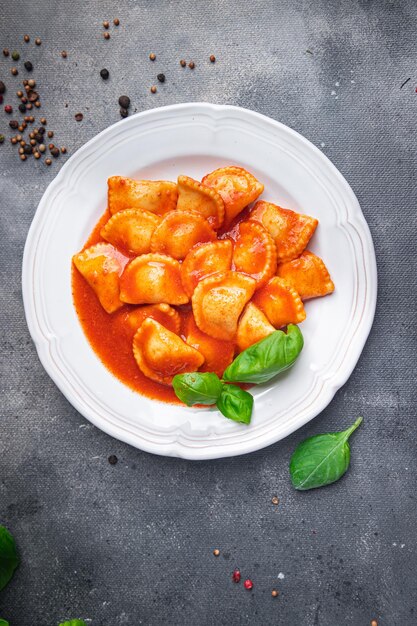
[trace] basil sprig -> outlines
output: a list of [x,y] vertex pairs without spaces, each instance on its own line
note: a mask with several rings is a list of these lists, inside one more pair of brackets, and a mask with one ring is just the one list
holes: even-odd
[[15,541],[11,534],[4,526],[0,526],[0,590],[6,586],[12,577],[16,568],[19,563]]
[[187,406],[191,406],[197,404],[211,405],[215,404],[222,391],[222,384],[218,376],[213,373],[202,373],[196,372],[176,375],[172,382],[174,390],[178,398],[184,402]]
[[223,386],[222,391],[216,403],[216,405],[219,410],[225,417],[244,424],[250,424],[254,400],[252,395],[246,391],[235,385],[228,384]]
[[350,461],[350,448],[348,440],[351,435],[359,426],[364,419],[360,416],[349,429],[341,432],[322,434],[315,435],[305,440],[298,445],[293,454],[290,461],[290,475],[293,486],[298,490],[306,490],[321,487],[332,483],[340,479],[348,469]]
[[303,337],[301,332],[297,326],[290,324],[286,333],[280,330],[275,331],[268,336],[240,353],[224,372],[223,377],[225,381],[251,383],[260,384],[268,381],[280,373],[292,366],[299,355],[303,347]]
[[83,620],[79,619],[71,619],[73,620],[66,621],[58,625],[61,626],[86,626],[86,624]]

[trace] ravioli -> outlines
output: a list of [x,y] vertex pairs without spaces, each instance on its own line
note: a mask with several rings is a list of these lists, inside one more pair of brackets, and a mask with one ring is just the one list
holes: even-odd
[[130,259],[108,243],[98,243],[73,256],[73,261],[75,266],[95,292],[102,306],[107,313],[113,313],[125,304],[120,300],[120,292],[119,281],[125,266]]
[[187,176],[179,176],[177,185],[178,187],[178,198],[177,209],[187,211],[191,210],[201,214],[209,223],[214,229],[218,229],[223,223],[224,217],[224,203],[220,195],[213,189]]
[[186,304],[189,300],[182,286],[180,275],[180,265],[178,261],[166,255],[154,254],[146,254],[136,258],[127,266],[120,280],[120,299],[124,302],[134,304],[155,304],[164,303],[174,305]]
[[239,320],[237,329],[236,342],[240,351],[244,350],[271,334],[276,329],[271,324],[265,315],[253,302],[249,302],[246,306]]
[[224,200],[225,212],[224,226],[228,226],[232,221],[244,208],[257,199],[264,189],[264,185],[258,181],[255,177],[243,168],[235,166],[230,166],[218,169],[208,174],[202,179],[202,183],[216,190]]
[[122,323],[127,335],[133,336],[146,318],[151,318],[157,321],[170,331],[178,335],[180,331],[180,315],[175,309],[166,303],[161,304],[145,305],[130,310],[124,313],[121,320]]
[[216,241],[198,246],[191,249],[185,258],[181,266],[181,277],[183,286],[187,294],[191,297],[199,281],[217,272],[224,272],[231,269],[233,249],[232,242],[228,239]]
[[197,350],[183,341],[180,337],[166,328],[154,319],[146,318],[136,333],[133,339],[133,351],[134,357],[139,367],[145,376],[166,385],[170,385],[174,376],[181,373],[194,372],[204,363],[204,356]]
[[233,340],[236,335],[238,320],[243,309],[254,293],[257,281],[247,275],[232,271],[215,274],[199,282],[192,296],[192,306],[196,324],[199,329],[209,335],[218,339]]
[[297,324],[301,322],[305,319],[306,315],[300,296],[294,288],[281,278],[274,277],[262,288],[253,296],[253,303],[263,311],[270,322],[276,328],[280,328],[290,323]]
[[306,247],[318,224],[318,219],[297,213],[291,210],[282,208],[277,205],[263,201],[258,201],[252,209],[249,215],[250,219],[260,222],[271,235],[275,241],[277,252],[277,257],[279,262],[289,261],[299,256]]
[[240,223],[237,229],[237,234],[234,245],[233,258],[233,263],[236,270],[249,275],[257,281],[257,289],[263,286],[276,272],[277,260],[277,255],[275,243],[271,236],[260,223],[251,220]]
[[117,247],[121,247],[136,255],[140,255],[150,252],[150,245],[152,234],[161,221],[161,217],[148,211],[137,209],[127,209],[114,214],[102,229],[100,234],[104,239]]
[[286,280],[299,294],[302,300],[323,296],[332,293],[335,287],[326,266],[320,257],[307,250],[305,250],[301,256],[296,259],[278,265],[276,275]]
[[161,222],[155,230],[152,236],[150,245],[152,252],[163,253],[171,256],[176,259],[180,260],[184,258],[192,247],[199,243],[205,243],[216,239],[216,234],[207,221],[202,215],[189,211],[176,210],[168,213],[162,218]]
[[233,360],[235,347],[233,342],[220,340],[203,333],[197,326],[194,320],[192,313],[190,313],[187,318],[184,334],[187,343],[199,351],[204,356],[205,362],[199,371],[206,372],[215,372],[220,378],[224,371]]
[[161,215],[176,208],[178,193],[176,184],[170,181],[162,181],[136,180],[120,176],[113,176],[108,179],[108,207],[112,215],[123,210],[133,208],[145,210]]

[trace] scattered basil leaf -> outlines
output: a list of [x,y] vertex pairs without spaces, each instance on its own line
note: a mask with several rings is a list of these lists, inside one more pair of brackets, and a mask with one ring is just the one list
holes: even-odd
[[0,526],[0,590],[6,586],[12,577],[15,570],[19,563],[19,559],[17,553],[15,541],[11,534],[4,526]]
[[290,461],[290,475],[293,486],[298,490],[306,490],[321,487],[333,483],[342,477],[348,469],[350,460],[350,448],[348,440],[351,435],[359,426],[364,419],[360,416],[351,427],[344,431],[333,433],[315,435],[305,440],[298,445],[293,454]]
[[66,621],[62,623],[59,624],[59,626],[87,626],[85,622],[83,620],[79,619],[71,619],[73,620]]
[[254,400],[251,394],[234,385],[224,385],[221,394],[216,403],[217,407],[224,416],[240,423],[249,424],[251,419]]
[[7,620],[0,619],[0,626],[9,626],[9,622],[5,621]]
[[187,406],[191,406],[197,404],[211,405],[215,404],[222,391],[222,384],[218,376],[213,373],[203,373],[195,372],[193,373],[179,374],[174,377],[172,382],[174,390],[178,398],[184,402]]
[[225,381],[252,383],[258,384],[266,382],[280,373],[292,366],[303,348],[303,336],[297,325],[290,324],[287,329],[287,333],[278,330],[241,352],[225,371],[223,377]]

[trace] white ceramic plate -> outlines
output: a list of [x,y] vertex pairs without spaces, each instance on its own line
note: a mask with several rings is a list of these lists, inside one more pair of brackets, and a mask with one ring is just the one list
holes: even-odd
[[[26,242],[23,264],[23,296],[28,325],[44,368],[75,408],[94,424],[112,436],[149,452],[192,459],[208,459],[247,453],[276,442],[302,426],[325,408],[355,367],[371,327],[376,303],[377,281],[375,257],[371,236],[355,195],[341,174],[315,146],[291,129],[262,115],[237,107],[190,103],[156,109],[135,115],[112,126],[95,137],[70,158],[47,189],[39,205]],[[265,184],[262,198],[318,218],[320,223],[309,248],[323,258],[336,285],[335,294],[306,303],[307,319],[301,326],[305,341],[304,350],[293,368],[270,384],[253,388],[255,407],[250,426],[239,425],[221,416],[216,410],[190,409],[153,401],[134,392],[113,376],[95,355],[82,331],[73,306],[71,292],[71,256],[81,248],[106,206],[107,177],[117,174],[132,177],[176,180],[178,173],[200,179],[205,173],[229,163],[244,166]]]

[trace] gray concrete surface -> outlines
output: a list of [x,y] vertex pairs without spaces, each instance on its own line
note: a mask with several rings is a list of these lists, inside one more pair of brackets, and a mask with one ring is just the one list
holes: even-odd
[[[18,0],[0,5],[1,48],[18,49],[33,62],[46,117],[59,145],[67,145],[70,154],[101,130],[118,120],[117,96],[129,93],[134,111],[182,101],[204,100],[250,107],[295,128],[323,150],[345,176],[357,194],[373,234],[379,266],[379,300],[374,327],[355,372],[327,409],[305,428],[275,446],[244,457],[199,464],[152,456],[115,441],[88,424],[67,402],[42,369],[24,321],[20,284],[22,249],[38,201],[64,161],[63,157],[49,168],[38,162],[21,163],[8,141],[0,147],[1,262],[0,301],[1,344],[0,519],[16,536],[22,562],[11,584],[0,593],[0,614],[14,626],[53,626],[66,617],[83,617],[91,626],[198,625],[366,626],[374,617],[380,626],[416,625],[416,429],[415,422],[416,286],[417,6],[414,0],[355,0],[151,1],[102,2]],[[298,494],[289,485],[287,464],[295,444],[309,434],[344,428],[360,413],[366,421],[353,440],[351,470],[341,482],[322,490]],[[14,105],[18,79],[8,74],[13,62],[0,56],[0,77],[7,83]],[[235,566],[255,581],[252,593],[231,582],[230,574]],[[102,38],[101,20],[118,16],[122,23],[107,42]],[[161,70],[168,78],[153,96],[148,90]],[[0,130],[9,138],[8,117],[0,110]],[[181,57],[195,60],[195,72],[178,66]],[[105,84],[97,74],[107,66],[112,76]],[[119,463],[111,467],[106,458],[116,453]],[[73,115],[82,110],[85,121],[76,124]],[[25,31],[33,37],[30,45],[21,42]],[[219,59],[213,67],[207,60],[212,52]],[[270,503],[274,493],[280,497],[279,507]],[[40,48],[32,44],[35,35],[43,39]],[[270,598],[273,586],[281,592],[277,599]],[[151,50],[158,55],[154,64],[147,59]],[[61,49],[69,51],[65,62],[59,55]],[[221,549],[221,557],[212,557],[214,547]]]

